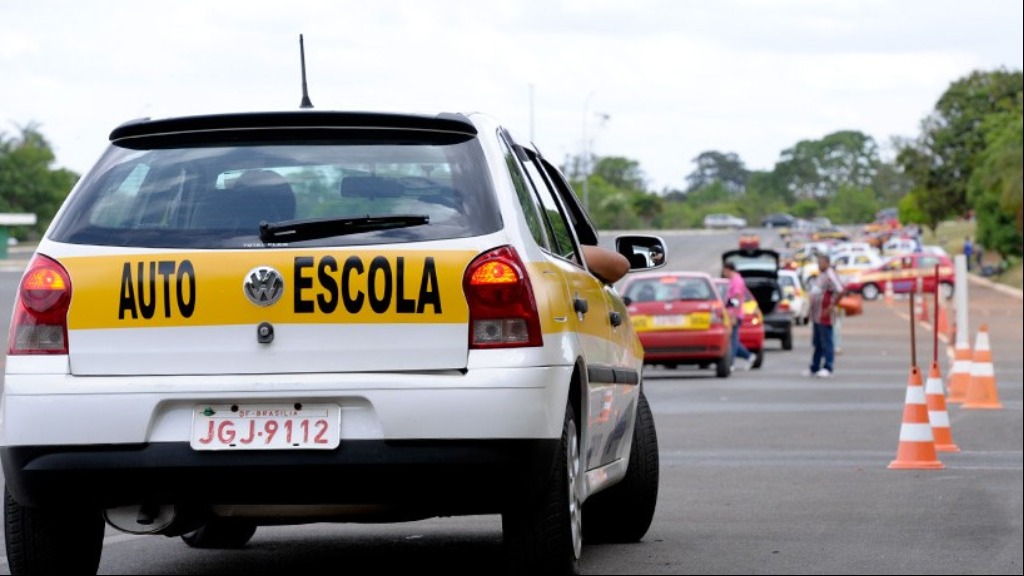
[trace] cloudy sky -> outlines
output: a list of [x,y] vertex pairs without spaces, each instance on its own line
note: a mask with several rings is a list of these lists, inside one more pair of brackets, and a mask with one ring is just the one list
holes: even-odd
[[770,170],[785,148],[841,130],[860,130],[885,147],[892,137],[913,137],[948,85],[975,70],[1022,69],[1022,8],[1019,0],[293,0],[175,0],[171,3],[135,0],[0,0],[0,132],[10,136],[34,124],[53,145],[58,165],[83,173],[101,153],[111,129],[127,119],[236,110],[295,109],[300,102],[299,33],[304,35],[310,97],[316,108],[403,111],[485,111],[503,120],[522,137],[530,137],[557,163],[590,147],[598,156],[621,156],[637,161],[649,180],[649,189],[683,188],[696,156],[705,151],[736,152],[749,169]]

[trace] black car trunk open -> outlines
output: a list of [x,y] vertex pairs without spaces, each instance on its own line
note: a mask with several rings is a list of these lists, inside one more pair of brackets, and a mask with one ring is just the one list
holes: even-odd
[[743,249],[727,251],[722,256],[722,263],[731,262],[744,279],[747,286],[755,298],[764,317],[766,337],[780,339],[783,349],[789,350],[792,346],[792,314],[789,310],[779,309],[778,305],[782,300],[782,293],[778,278],[779,262],[779,254],[771,249]]

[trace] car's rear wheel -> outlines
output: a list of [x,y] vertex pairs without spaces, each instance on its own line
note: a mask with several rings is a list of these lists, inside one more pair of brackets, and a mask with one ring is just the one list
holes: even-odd
[[583,534],[588,541],[622,543],[639,541],[647,532],[652,522],[656,507],[659,485],[659,461],[658,444],[654,419],[645,395],[640,392],[626,477],[616,485],[588,499],[583,509]]
[[729,355],[727,354],[715,362],[716,377],[721,378],[728,377],[731,373],[731,365]]
[[954,284],[947,282],[940,282],[940,293],[944,299],[951,299],[954,295]]
[[227,519],[217,519],[209,522],[196,530],[184,534],[180,537],[190,547],[200,549],[236,549],[245,546],[256,532],[257,526],[250,521]]
[[781,344],[783,350],[792,350],[793,346],[792,335],[791,333],[787,333],[782,337]]
[[577,428],[573,411],[570,405],[566,411],[558,455],[542,493],[530,501],[518,502],[502,513],[503,542],[510,572],[514,574],[539,573],[578,574],[582,545],[582,520],[579,484],[582,471]]
[[101,559],[105,523],[100,511],[65,507],[57,509],[43,509],[20,506],[5,487],[4,502],[7,560],[12,574],[96,574]]
[[870,283],[864,285],[861,290],[862,296],[867,300],[872,301],[877,299],[880,293],[879,287],[875,284]]

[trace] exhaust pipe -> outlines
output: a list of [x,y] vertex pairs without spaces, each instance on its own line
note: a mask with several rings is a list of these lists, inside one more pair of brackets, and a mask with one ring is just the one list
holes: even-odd
[[144,504],[140,505],[132,505],[109,508],[104,511],[104,518],[108,524],[117,529],[130,534],[154,534],[163,532],[174,523],[178,515],[176,507],[171,505]]

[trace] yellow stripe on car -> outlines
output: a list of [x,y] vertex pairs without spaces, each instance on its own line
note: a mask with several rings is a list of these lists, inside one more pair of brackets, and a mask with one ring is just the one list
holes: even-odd
[[[60,260],[70,274],[74,296],[68,319],[69,329],[225,325],[263,321],[297,323],[466,323],[468,312],[462,292],[462,278],[467,265],[477,253],[469,251],[422,252],[412,251],[346,251],[280,250],[194,253],[163,253],[110,256],[65,257]],[[269,268],[278,271],[283,282],[278,300],[268,306],[247,298],[245,283]]]

